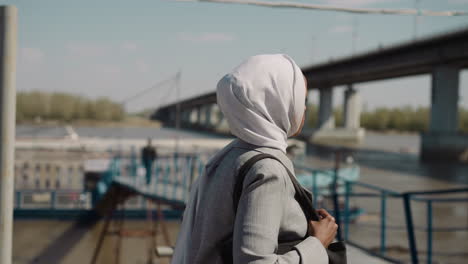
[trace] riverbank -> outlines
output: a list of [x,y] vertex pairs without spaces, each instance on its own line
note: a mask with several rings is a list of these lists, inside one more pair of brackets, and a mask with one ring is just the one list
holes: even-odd
[[18,122],[16,126],[27,126],[40,128],[43,127],[71,126],[77,126],[100,127],[152,127],[159,128],[162,126],[159,121],[151,120],[147,118],[136,116],[126,116],[123,120],[117,121],[103,120],[97,120],[83,119],[67,122],[55,120],[44,120],[39,122],[33,121],[28,121]]

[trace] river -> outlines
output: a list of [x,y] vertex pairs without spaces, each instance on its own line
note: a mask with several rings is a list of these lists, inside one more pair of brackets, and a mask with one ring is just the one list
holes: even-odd
[[[361,169],[360,181],[396,191],[429,190],[453,188],[468,185],[468,165],[453,163],[423,163],[419,161],[418,154],[420,139],[417,134],[388,134],[368,132],[362,144],[345,150],[343,156],[359,165]],[[80,263],[88,261],[97,242],[97,237],[101,227],[101,223],[89,229],[74,229],[72,221],[42,220],[15,220],[14,263],[53,263],[47,260],[58,260],[62,263]],[[190,139],[226,139],[226,137],[191,131],[178,131],[168,128],[140,127],[119,128],[99,127],[73,127],[71,131],[81,138],[138,139],[143,142],[147,138],[170,140],[176,137]],[[363,208],[366,213],[350,227],[350,238],[358,239],[365,247],[379,249],[379,225],[380,221],[378,200],[363,198],[356,198],[351,201],[351,205]],[[390,199],[387,204],[388,216],[387,251],[390,256],[409,259],[403,207],[401,199]],[[450,252],[468,252],[466,241],[468,234],[467,230],[456,232],[439,232],[434,235],[434,249],[437,254],[433,259],[447,263],[462,263],[468,254],[451,255]],[[442,228],[466,227],[468,223],[468,207],[465,202],[456,204],[447,203],[434,205],[434,226]],[[18,140],[38,140],[59,139],[70,135],[70,128],[63,127],[29,126],[19,125],[16,134]],[[130,238],[123,243],[122,263],[145,263],[146,245],[142,239]],[[318,168],[333,166],[334,152],[335,148],[311,145],[305,161],[310,166]],[[426,210],[424,204],[413,204],[415,224],[417,228],[416,236],[420,250],[425,252],[426,236],[424,229],[426,222]],[[115,256],[115,238],[108,238],[105,243],[100,263],[113,263]],[[177,222],[170,222],[170,239],[174,241],[178,228]],[[145,221],[128,221],[128,226],[145,227]],[[167,263],[166,259],[159,263]]]

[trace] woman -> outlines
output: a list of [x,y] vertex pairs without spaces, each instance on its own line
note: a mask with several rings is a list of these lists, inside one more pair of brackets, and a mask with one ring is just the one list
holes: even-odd
[[[304,124],[306,86],[305,79],[300,69],[290,57],[281,54],[252,56],[220,80],[217,87],[217,100],[220,108],[228,122],[231,132],[238,138],[214,156],[206,165],[205,172],[194,184],[184,216],[172,263],[177,264],[200,264],[223,263],[223,259],[220,245],[231,236],[233,240],[232,253],[234,263],[248,263],[265,264],[269,263],[328,264],[328,257],[325,249],[333,240],[337,227],[333,218],[323,209],[317,211],[323,219],[319,222],[307,222],[305,215],[295,198],[295,191],[286,169],[293,172],[293,163],[286,157],[287,138],[299,134]],[[247,160],[260,153],[271,154],[279,160],[263,159],[254,164],[245,176],[237,210],[233,210],[233,190],[239,169]],[[278,241],[290,241],[304,239],[287,253],[281,255],[277,254]]]

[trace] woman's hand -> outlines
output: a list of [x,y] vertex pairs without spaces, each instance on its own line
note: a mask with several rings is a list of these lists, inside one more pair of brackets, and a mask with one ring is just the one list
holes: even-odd
[[310,227],[310,235],[315,237],[320,240],[324,247],[327,248],[334,239],[336,235],[338,226],[335,222],[334,217],[330,215],[325,209],[320,209],[316,211],[322,219],[319,221],[309,221]]

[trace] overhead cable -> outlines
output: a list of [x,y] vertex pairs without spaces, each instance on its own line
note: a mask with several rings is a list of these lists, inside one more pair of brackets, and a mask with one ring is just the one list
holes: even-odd
[[214,3],[237,4],[261,6],[267,7],[280,8],[289,8],[306,9],[328,11],[332,11],[352,13],[367,14],[401,15],[433,16],[468,16],[468,12],[464,11],[434,11],[430,10],[408,9],[387,9],[365,8],[357,8],[322,5],[302,3],[292,2],[278,2],[266,1],[244,0],[173,0],[180,2],[209,2]]

